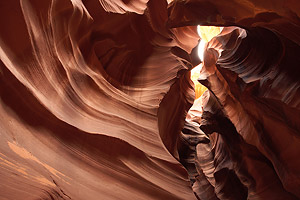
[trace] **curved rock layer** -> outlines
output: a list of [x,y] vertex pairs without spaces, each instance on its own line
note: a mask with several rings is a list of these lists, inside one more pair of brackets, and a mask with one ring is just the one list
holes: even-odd
[[[13,0],[0,3],[0,54],[1,60],[0,67],[0,128],[0,199],[204,199],[300,199],[299,129],[300,115],[299,81],[300,25],[300,4],[295,1],[258,1],[254,0],[234,1],[191,0],[185,1],[141,0]],[[194,101],[194,89],[190,74],[190,69],[200,63],[196,50],[199,39],[196,30],[196,24],[226,26],[236,26],[224,28],[221,34],[208,42],[200,75],[200,82],[209,89],[190,109]]]

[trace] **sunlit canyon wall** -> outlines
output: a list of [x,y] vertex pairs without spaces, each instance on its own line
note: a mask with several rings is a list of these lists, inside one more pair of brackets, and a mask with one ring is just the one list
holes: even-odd
[[[237,199],[300,199],[300,111],[300,69],[300,3],[296,0],[217,0],[192,0],[167,2],[162,0],[12,0],[0,2],[0,97],[0,198],[5,200],[62,199],[96,200],[103,199]],[[202,63],[197,55],[197,46],[200,39],[196,29],[196,25],[211,25],[225,27],[221,33],[207,44]],[[209,89],[194,102],[195,93],[189,70],[202,64],[199,82]]]

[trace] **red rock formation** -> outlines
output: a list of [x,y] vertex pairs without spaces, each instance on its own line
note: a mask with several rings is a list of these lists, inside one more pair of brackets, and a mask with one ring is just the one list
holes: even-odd
[[[239,0],[229,1],[195,0],[166,2],[162,0],[49,0],[43,1],[14,0],[0,2],[0,58],[0,93],[1,97],[0,110],[0,199],[203,199],[300,199],[299,125],[300,119],[299,77],[300,29],[300,4],[296,1],[273,1]],[[196,50],[199,39],[196,30],[197,24],[206,25],[231,26],[223,29],[222,33],[208,43],[204,58],[200,83],[209,88],[186,115],[194,100],[194,92],[190,74],[190,69],[200,63]]]

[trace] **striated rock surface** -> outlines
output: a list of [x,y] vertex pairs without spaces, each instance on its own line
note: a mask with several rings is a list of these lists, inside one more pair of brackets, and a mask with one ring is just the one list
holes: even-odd
[[[300,193],[300,124],[300,56],[300,3],[294,0],[282,1],[234,0],[230,1],[194,0],[168,2],[161,0],[13,0],[0,2],[0,97],[0,199],[187,199],[300,199]],[[196,30],[197,24],[204,25],[226,26],[221,33],[207,44],[202,64],[197,56],[197,46],[200,39]],[[190,70],[200,63],[199,82],[209,89],[199,98],[194,101],[195,94]]]

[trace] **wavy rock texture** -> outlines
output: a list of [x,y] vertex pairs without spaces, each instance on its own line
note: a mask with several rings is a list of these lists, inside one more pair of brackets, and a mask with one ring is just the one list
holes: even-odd
[[[248,0],[244,1],[206,0],[173,1],[169,4],[162,0],[44,0],[13,0],[0,2],[0,58],[0,92],[1,98],[0,119],[0,199],[203,199],[300,199],[299,129],[300,115],[299,82],[300,24],[300,4],[296,1],[264,1]],[[195,51],[199,38],[196,31],[196,24],[227,26],[220,35],[208,43],[201,72],[200,82],[209,89],[193,106],[194,92],[189,70],[200,62]]]

